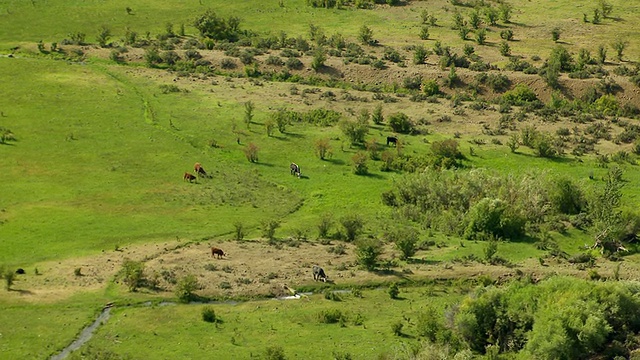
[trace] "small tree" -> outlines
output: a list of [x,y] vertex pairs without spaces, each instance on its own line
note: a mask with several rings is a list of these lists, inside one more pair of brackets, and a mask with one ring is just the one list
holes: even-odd
[[[594,24],[600,24],[601,22],[601,13],[599,9],[594,9],[594,12],[592,22]],[[586,14],[585,14],[584,18],[585,16],[585,20],[586,18]]]
[[267,136],[271,137],[276,126],[276,125],[275,121],[271,118],[270,118],[266,120],[264,124],[267,135]]
[[358,264],[359,264],[369,271],[374,270],[377,266],[378,261],[379,257],[382,253],[382,246],[379,240],[375,239],[363,239],[357,243],[356,255]]
[[326,213],[321,216],[320,221],[318,224],[318,236],[320,239],[324,239],[328,237],[329,232],[333,224],[333,217],[330,213]]
[[379,159],[379,155],[380,147],[376,140],[373,138],[367,141],[365,145],[366,149],[369,153],[371,159],[373,160],[377,160]]
[[516,151],[519,147],[519,137],[517,133],[513,133],[509,138],[507,142],[507,145],[510,149],[512,153],[515,153]]
[[134,292],[137,288],[142,286],[144,282],[144,263],[139,261],[135,261],[127,258],[123,260],[122,271],[123,281],[128,287],[129,291]]
[[514,37],[513,31],[510,29],[505,29],[507,30],[502,30],[500,33],[500,37],[505,40],[509,41],[513,40],[513,35]]
[[330,142],[328,138],[317,139],[314,145],[316,154],[321,160],[326,160],[324,159],[329,158],[333,155],[332,154]]
[[388,240],[394,243],[397,249],[401,252],[400,256],[402,260],[406,260],[414,256],[417,250],[417,243],[419,238],[419,234],[417,230],[411,227],[406,228],[399,228],[391,230],[387,235]]
[[320,47],[318,47],[314,52],[314,53],[311,65],[312,69],[316,71],[317,72],[326,65],[324,65],[324,64],[327,58],[326,55],[324,48]]
[[0,273],[2,277],[5,281],[5,288],[8,292],[9,291],[13,285],[15,278],[16,274],[15,273],[11,268],[7,267],[2,267],[4,268],[0,268]]
[[435,80],[431,79],[424,81],[422,85],[422,90],[424,94],[428,96],[432,96],[436,95],[440,93],[438,84]]
[[606,59],[607,50],[606,49],[603,45],[599,45],[596,59],[597,63],[602,65],[603,64],[605,63]]
[[481,23],[481,21],[480,14],[475,10],[469,14],[469,25],[474,29],[478,29]]
[[272,241],[275,240],[275,235],[276,229],[280,227],[280,221],[275,219],[272,219],[268,220],[263,220],[262,223],[262,236]]
[[364,142],[365,137],[368,132],[368,125],[357,120],[343,119],[345,120],[340,121],[339,126],[344,134],[348,137],[352,144],[359,144]]
[[561,32],[561,30],[560,29],[556,27],[557,28],[553,28],[551,32],[552,39],[554,42],[558,42],[560,38]]
[[617,40],[611,44],[611,46],[616,52],[616,57],[618,61],[622,61],[623,52],[626,47],[626,42],[625,42],[621,40]]
[[421,40],[428,40],[429,36],[429,30],[428,26],[422,26],[420,32],[419,36]]
[[485,16],[487,23],[488,23],[492,26],[496,26],[499,15],[498,11],[494,8],[490,6],[485,8]]
[[103,25],[100,29],[97,36],[97,41],[100,47],[107,47],[108,41],[110,39],[112,35],[111,31],[107,26]]
[[203,321],[211,323],[215,323],[219,320],[216,318],[215,309],[211,306],[204,306],[202,310],[202,317]]
[[253,105],[252,101],[248,101],[244,103],[244,111],[245,109],[244,116],[244,121],[247,127],[248,128],[249,128],[252,121],[254,115],[253,112],[255,108],[254,103]]
[[414,64],[418,65],[419,64],[425,64],[427,56],[429,55],[429,51],[423,46],[419,45],[415,47],[414,52],[413,60]]
[[476,33],[476,42],[480,45],[484,45],[486,42],[486,31],[483,27],[483,29],[479,29]]
[[470,29],[465,26],[463,26],[458,29],[458,33],[461,40],[467,40],[467,37],[470,31]]
[[358,235],[361,231],[364,226],[364,221],[360,215],[356,214],[351,214],[343,216],[340,220],[340,223],[343,227],[345,231],[346,240],[351,241],[355,240]]
[[253,143],[250,143],[244,148],[244,152],[247,159],[248,160],[253,163],[258,162],[258,151],[259,149],[257,145]]
[[200,288],[200,284],[198,283],[197,279],[194,274],[190,274],[185,276],[179,280],[176,286],[175,293],[180,302],[187,303],[192,300],[196,298],[194,292]]
[[150,48],[145,49],[144,58],[147,65],[147,66],[152,67],[161,62],[162,60],[157,49],[153,47],[148,47]]
[[358,38],[362,44],[367,45],[371,45],[375,43],[373,39],[373,33],[372,29],[365,25],[363,25],[360,29],[358,34]]
[[398,296],[400,292],[397,283],[393,282],[389,287],[388,292],[390,296],[391,299],[398,299]]
[[381,167],[381,171],[391,171],[393,168],[393,162],[396,157],[395,155],[392,151],[386,150],[382,152],[381,157],[382,163]]
[[404,113],[399,112],[389,116],[388,121],[389,125],[394,132],[407,134],[413,131],[414,125],[410,118]]
[[505,23],[510,23],[511,15],[512,11],[512,7],[509,3],[501,2],[498,8],[500,20],[501,20]]
[[234,229],[235,240],[236,240],[240,241],[244,239],[245,234],[244,225],[242,222],[238,221],[237,221],[233,223]]
[[499,48],[501,55],[507,57],[511,55],[511,50],[509,45],[507,41],[505,40],[504,40],[499,44]]
[[382,105],[380,104],[378,104],[375,108],[371,116],[374,123],[374,124],[378,125],[383,124],[384,120],[384,117],[382,111]]
[[357,175],[366,175],[368,174],[368,170],[367,157],[366,153],[359,151],[352,158],[354,169],[354,173]]
[[613,5],[612,5],[608,2],[605,0],[599,0],[599,4],[602,14],[606,19],[610,15],[613,9]]

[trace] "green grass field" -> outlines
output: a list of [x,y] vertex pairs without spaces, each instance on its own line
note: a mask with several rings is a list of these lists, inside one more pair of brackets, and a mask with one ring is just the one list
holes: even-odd
[[[463,40],[451,28],[454,9],[467,16],[472,8],[452,6],[448,1],[412,1],[397,7],[379,6],[371,10],[311,8],[302,0],[230,1],[213,0],[160,2],[156,1],[5,1],[0,4],[0,113],[0,128],[10,129],[17,140],[0,145],[0,267],[32,269],[47,264],[112,254],[121,248],[180,241],[187,244],[233,239],[234,223],[243,223],[248,240],[263,241],[261,222],[276,219],[282,222],[276,236],[285,240],[303,229],[315,244],[316,226],[322,215],[331,214],[335,220],[356,212],[366,220],[362,238],[383,238],[386,231],[400,222],[380,199],[405,173],[380,171],[380,162],[369,161],[369,176],[355,176],[351,159],[362,147],[350,146],[339,127],[293,123],[282,133],[266,134],[265,125],[275,108],[283,107],[300,112],[323,107],[341,112],[346,119],[379,103],[385,105],[385,114],[400,111],[430,120],[425,134],[403,136],[405,154],[429,157],[431,143],[463,133],[458,140],[468,168],[486,168],[501,174],[540,174],[568,177],[588,190],[603,188],[607,168],[599,167],[594,154],[579,157],[568,154],[552,159],[540,158],[523,146],[513,153],[503,143],[478,145],[473,140],[491,138],[479,132],[483,123],[494,124],[501,115],[497,111],[475,112],[468,108],[450,124],[435,122],[438,115],[454,113],[444,94],[437,104],[409,101],[401,90],[395,102],[374,102],[374,92],[360,91],[347,78],[338,80],[341,88],[295,84],[307,96],[293,95],[292,83],[247,79],[229,71],[203,78],[143,67],[142,63],[115,64],[93,44],[101,25],[110,27],[117,43],[128,28],[152,39],[166,30],[166,24],[185,25],[187,36],[198,37],[192,19],[210,7],[223,17],[240,16],[242,27],[262,36],[285,32],[291,37],[308,37],[309,23],[317,24],[330,36],[338,32],[354,42],[362,25],[368,25],[381,45],[399,48],[420,43],[431,49],[437,39],[460,53],[464,44],[473,44],[479,56],[502,67],[507,61],[497,53],[500,29],[513,29],[512,53],[528,61],[535,54],[545,59],[556,45],[550,38],[551,28],[561,28],[560,43],[575,54],[583,47],[595,54],[599,45],[607,46],[610,71],[617,64],[611,44],[617,40],[627,41],[622,63],[632,69],[638,64],[640,49],[634,38],[640,18],[640,4],[611,0],[614,11],[598,25],[582,22],[583,12],[591,18],[596,1],[514,1],[511,23],[489,28],[487,47]],[[455,287],[409,286],[402,288],[402,300],[390,300],[385,288],[365,291],[363,299],[345,295],[344,301],[332,302],[317,294],[299,301],[264,300],[212,305],[222,322],[216,325],[201,321],[202,305],[141,306],[145,301],[173,300],[173,294],[145,292],[130,294],[110,277],[104,287],[61,296],[22,287],[19,277],[11,291],[0,292],[0,358],[47,358],[69,344],[107,301],[118,303],[109,321],[87,345],[129,358],[249,358],[261,355],[269,345],[282,345],[287,358],[324,358],[349,353],[356,359],[371,359],[383,354],[404,354],[421,341],[413,324],[418,313],[427,305],[441,309],[462,301],[464,291]],[[422,240],[432,240],[439,245],[418,253],[435,272],[462,257],[482,256],[486,243],[435,233],[416,224]],[[391,66],[379,74],[364,65],[344,65],[344,73],[371,75],[372,82],[398,81],[415,70],[441,78],[449,72],[438,70],[432,59],[424,68]],[[74,61],[36,51],[36,42],[59,43],[73,32],[86,33],[85,59]],[[546,255],[529,237],[523,241],[501,242],[497,254],[517,266]],[[639,167],[626,163],[624,169],[621,208],[633,212],[640,198]],[[573,255],[594,241],[593,233],[570,228],[565,234],[549,231],[561,250]],[[339,309],[350,315],[346,325],[317,323],[316,314],[325,309]],[[438,17],[438,26],[430,28],[430,40],[419,40],[419,17],[424,9]],[[213,178],[187,184],[181,176],[200,161]],[[315,141],[330,138],[333,157],[320,161],[313,150]],[[382,143],[391,132],[387,125],[370,125],[367,137]],[[628,152],[632,145],[601,141],[599,150],[609,155],[621,148]],[[250,142],[259,147],[259,162],[250,164],[243,151]],[[248,128],[243,121],[244,105],[249,100],[256,106],[252,124]],[[621,76],[617,78],[625,87],[619,98],[632,97],[639,89]],[[366,102],[340,101],[343,89],[367,98]],[[568,118],[560,118],[561,125],[536,121],[538,128],[574,127]],[[391,322],[405,323],[405,337],[392,336]],[[291,161],[302,165],[302,180],[288,173]],[[339,94],[337,102],[320,98],[314,91]],[[183,91],[163,94],[161,85],[174,85]],[[380,276],[370,287],[398,279]],[[366,47],[367,51],[380,55],[382,47]],[[357,313],[363,315],[363,324],[352,324]],[[542,88],[541,99],[551,92]],[[538,270],[524,266],[523,272]]]

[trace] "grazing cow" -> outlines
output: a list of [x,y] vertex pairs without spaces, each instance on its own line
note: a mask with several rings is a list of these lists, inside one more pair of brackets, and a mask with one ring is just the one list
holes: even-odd
[[226,255],[223,250],[215,247],[212,247],[211,250],[212,257],[215,257],[217,254],[218,259],[219,259]]
[[327,277],[324,271],[324,269],[317,265],[313,265],[312,269],[314,281],[318,281],[323,280],[321,281],[325,282],[327,281]]
[[391,145],[389,144],[395,144],[393,145],[397,146],[398,139],[397,137],[389,136],[387,138],[387,146]]
[[196,181],[196,176],[187,172],[185,172],[183,177],[184,181],[188,181],[191,182]]
[[290,166],[290,171],[291,175],[296,175],[299,179],[301,175],[300,165],[299,167],[296,163],[291,163]]
[[194,170],[197,176],[207,177],[207,178],[209,177],[207,173],[200,163],[195,163],[194,168]]

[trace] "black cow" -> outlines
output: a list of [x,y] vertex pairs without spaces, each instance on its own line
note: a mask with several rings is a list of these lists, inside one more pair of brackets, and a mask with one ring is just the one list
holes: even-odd
[[317,265],[313,265],[312,269],[314,281],[318,281],[323,280],[321,281],[325,282],[327,281],[327,277],[324,271],[324,269]]
[[397,137],[389,136],[387,138],[387,146],[391,145],[389,144],[394,144],[396,147],[397,145],[398,138]]

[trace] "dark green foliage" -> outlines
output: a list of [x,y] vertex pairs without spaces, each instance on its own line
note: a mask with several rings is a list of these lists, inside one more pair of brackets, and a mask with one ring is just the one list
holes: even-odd
[[110,28],[104,25],[100,28],[100,29],[97,36],[97,41],[99,46],[105,48],[103,47],[107,47],[109,39],[111,38],[112,34]]
[[7,267],[0,267],[0,277],[2,277],[5,282],[5,288],[8,292],[10,290],[14,282],[16,275],[16,273],[11,268]]
[[497,21],[499,17],[499,13],[498,12],[495,8],[491,7],[485,7],[484,10],[485,14],[485,18],[488,24],[492,26],[496,26],[497,25]]
[[367,45],[374,45],[377,41],[373,39],[373,33],[372,29],[365,25],[363,25],[360,29],[358,33],[358,39],[362,44]]
[[338,309],[326,309],[328,310],[323,310],[316,314],[316,319],[321,323],[327,324],[331,324],[348,321],[347,315]]
[[378,264],[378,259],[382,252],[382,245],[379,240],[370,238],[361,240],[357,243],[356,253],[358,264],[362,266],[368,271],[375,270]]
[[391,329],[393,334],[397,336],[401,336],[403,335],[402,331],[403,327],[404,324],[400,321],[398,321],[393,323],[392,322]]
[[500,74],[496,74],[492,73],[487,76],[485,83],[486,85],[496,92],[503,92],[507,90],[511,84],[510,79],[506,75]]
[[193,25],[200,33],[201,36],[217,40],[226,40],[232,42],[234,42],[238,40],[240,33],[240,19],[232,16],[227,19],[222,18],[217,16],[213,10],[207,10],[205,13],[199,16],[194,20]]
[[514,89],[506,92],[502,97],[502,101],[511,105],[516,106],[522,106],[528,103],[532,103],[538,101],[537,95],[525,84],[519,82]]
[[326,60],[326,52],[323,47],[318,47],[314,52],[314,53],[311,65],[312,69],[313,69],[317,72],[318,71],[323,67]]
[[342,225],[345,232],[344,234],[347,241],[351,241],[355,240],[362,230],[364,226],[364,219],[358,214],[350,214],[346,215],[339,220],[341,225]]
[[382,105],[380,104],[378,104],[375,108],[371,116],[372,120],[375,123],[373,124],[379,125],[383,123],[384,121],[384,117],[382,111]]
[[418,65],[419,64],[424,64],[428,55],[429,55],[429,51],[423,46],[419,45],[415,47],[414,52],[413,60],[414,64]]
[[400,292],[398,287],[397,283],[393,282],[389,287],[388,292],[391,299],[397,299]]
[[504,40],[500,42],[499,47],[500,54],[503,56],[510,56],[511,54],[511,49],[509,43],[505,40]]
[[428,40],[429,38],[429,30],[428,26],[422,26],[420,31],[419,36],[421,40]]
[[502,30],[500,33],[500,37],[505,40],[509,41],[513,40],[513,31],[510,29],[505,29],[507,30]]
[[216,323],[218,320],[215,313],[215,309],[213,307],[209,306],[205,306],[202,310],[202,317],[203,321],[211,323]]
[[407,115],[403,113],[396,113],[389,116],[388,119],[389,126],[391,127],[394,132],[407,134],[412,132],[414,125]]
[[560,178],[553,183],[554,186],[551,190],[551,194],[550,198],[554,207],[555,207],[558,212],[565,214],[579,214],[585,209],[587,204],[586,201],[585,196],[581,188],[575,184],[568,178]]
[[318,236],[320,239],[324,239],[328,237],[329,233],[330,230],[333,225],[333,218],[331,214],[328,213],[321,216],[320,221],[318,224]]
[[175,293],[180,302],[186,303],[195,299],[196,297],[194,293],[197,290],[201,288],[195,276],[191,274],[189,274],[179,280],[177,284],[175,289]]
[[486,41],[486,31],[483,27],[483,29],[479,29],[476,33],[476,42],[480,45],[484,45]]
[[352,144],[359,144],[364,143],[365,136],[368,132],[368,124],[360,121],[357,119],[353,120],[349,119],[345,119],[339,122],[339,126],[342,131],[345,135],[350,140]]
[[620,40],[616,40],[611,44],[612,50],[613,48],[616,52],[616,57],[618,61],[622,61],[623,52],[626,47],[627,43],[624,41]]
[[554,42],[558,42],[560,38],[561,32],[562,31],[558,28],[553,28],[551,32],[552,39]]
[[413,76],[408,76],[403,79],[402,86],[407,89],[413,90],[420,89],[420,87],[422,83],[422,76],[418,74]]

